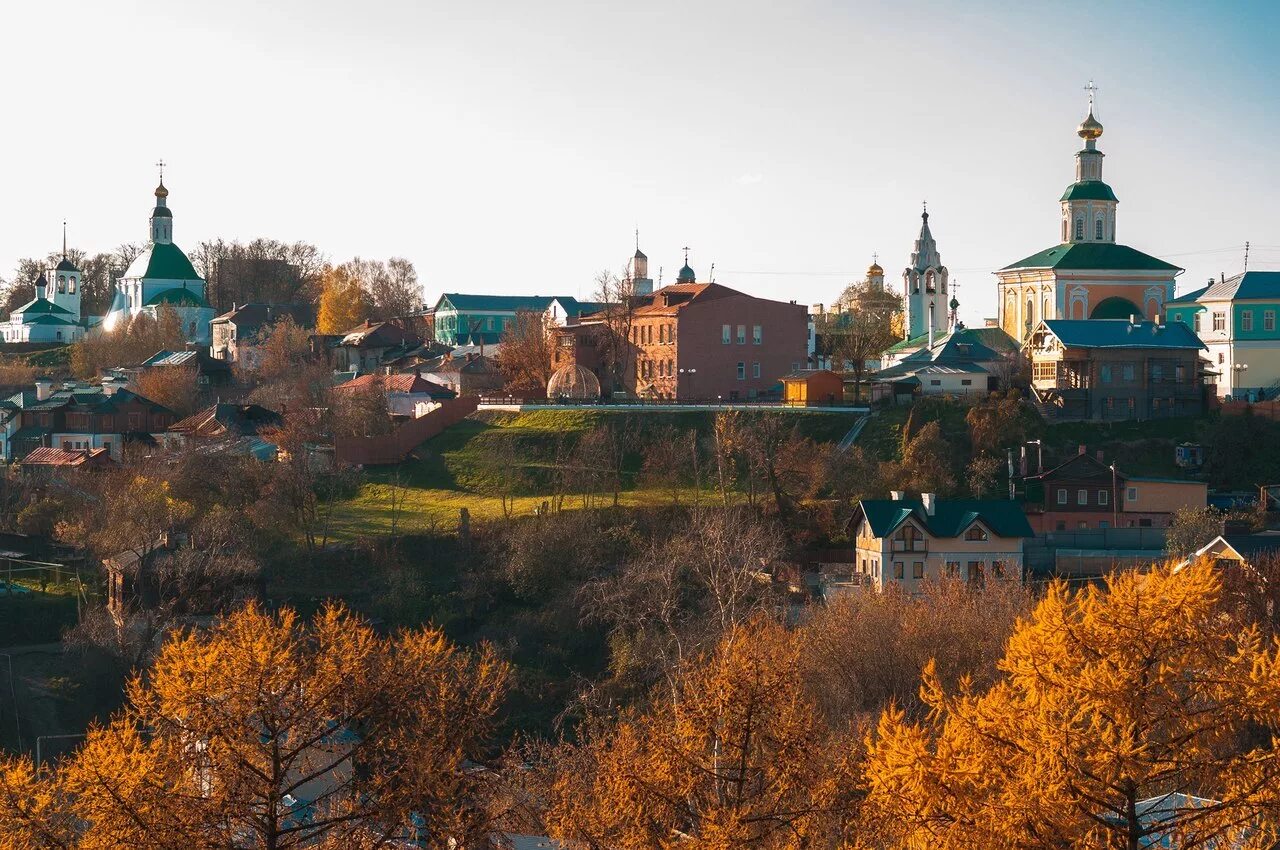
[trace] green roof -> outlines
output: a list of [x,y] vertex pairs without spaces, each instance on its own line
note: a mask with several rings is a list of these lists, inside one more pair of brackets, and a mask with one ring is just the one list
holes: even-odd
[[1118,202],[1117,198],[1109,185],[1101,181],[1090,180],[1074,183],[1067,187],[1060,200],[1064,201],[1081,200],[1093,200]]
[[185,254],[179,247],[171,243],[153,243],[133,261],[123,277],[128,279],[141,278],[168,280],[181,280],[198,281],[202,280]]
[[23,324],[30,325],[67,325],[74,326],[78,323],[52,314],[41,314],[29,319],[24,315],[23,320]]
[[145,306],[150,306],[162,304],[170,304],[184,306],[207,307],[208,305],[204,298],[198,292],[180,287],[165,290],[153,296],[145,302]]
[[495,295],[456,293],[446,293],[441,295],[436,307],[437,311],[451,307],[460,312],[475,311],[510,312],[544,312],[552,300],[568,301],[570,296],[541,296]]
[[1043,325],[1066,346],[1078,348],[1144,348],[1167,349],[1204,349],[1204,344],[1186,325],[1179,322],[1163,324],[1147,321],[1132,323],[1128,320],[1112,319],[1100,319],[1074,320],[1058,319],[1044,321]]
[[1112,270],[1181,271],[1179,267],[1124,245],[1102,242],[1080,242],[1060,244],[1006,266],[1003,270],[1027,268],[1050,268],[1062,270]]
[[1195,304],[1198,300],[1210,287],[1205,286],[1180,295],[1167,302],[1167,306],[1178,304]]
[[884,500],[862,500],[859,505],[875,536],[882,538],[890,536],[907,518],[912,518],[934,537],[957,538],[976,522],[981,522],[990,532],[999,537],[1030,537],[1034,534],[1021,507],[1015,502],[1007,500],[936,500],[934,514],[927,514],[920,499]]
[[16,313],[40,313],[57,314],[61,313],[71,315],[70,311],[44,298],[36,298],[13,311]]
[[901,341],[886,349],[886,352],[895,352],[912,348],[918,348],[927,344],[928,340],[928,333],[919,336]]

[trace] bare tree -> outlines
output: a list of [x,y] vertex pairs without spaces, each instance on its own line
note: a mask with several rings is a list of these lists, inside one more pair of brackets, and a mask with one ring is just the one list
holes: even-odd
[[844,290],[837,301],[838,310],[825,314],[817,320],[816,334],[823,340],[822,353],[830,357],[835,368],[852,371],[854,379],[854,403],[861,400],[861,386],[867,370],[868,361],[879,358],[884,351],[899,339],[895,327],[895,318],[902,310],[901,296],[863,281],[851,284]]
[[502,334],[498,365],[505,382],[505,390],[513,395],[539,397],[544,396],[550,379],[554,340],[541,313],[530,311],[517,311],[514,322],[508,325]]
[[597,342],[597,352],[610,379],[610,385],[614,391],[625,388],[628,374],[634,361],[634,347],[631,339],[636,298],[634,280],[629,271],[624,270],[623,274],[617,275],[605,269],[596,276],[594,296],[596,300],[608,305],[600,315],[601,325]]

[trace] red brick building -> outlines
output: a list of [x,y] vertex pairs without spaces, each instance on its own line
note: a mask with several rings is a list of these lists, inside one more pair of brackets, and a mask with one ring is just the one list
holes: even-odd
[[[807,348],[807,309],[801,305],[757,298],[715,283],[695,283],[692,270],[685,266],[677,283],[633,299],[629,312],[621,315],[596,314],[557,330],[552,364],[556,368],[577,363],[596,373],[606,394],[621,390],[634,397],[670,400],[742,400],[779,397],[780,378],[805,365]],[[613,386],[603,354],[610,334],[625,335],[623,386]]]

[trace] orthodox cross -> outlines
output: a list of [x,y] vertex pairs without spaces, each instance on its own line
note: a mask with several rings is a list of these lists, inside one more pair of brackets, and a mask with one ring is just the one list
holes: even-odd
[[[65,218],[63,224],[63,258],[66,259],[67,255],[67,223]],[[1246,253],[1246,266],[1247,264],[1247,251]]]
[[1088,99],[1088,104],[1091,111],[1095,102],[1096,91],[1097,92],[1099,88],[1095,85],[1093,80],[1090,80],[1084,89],[1087,93]]
[[687,245],[683,248],[684,254],[684,260],[686,267],[688,264],[688,253],[690,249]]
[[159,168],[159,172],[161,183],[163,180],[163,171],[165,164],[164,160],[162,158],[155,164]]
[[874,252],[873,253],[873,264],[878,264],[878,253]]

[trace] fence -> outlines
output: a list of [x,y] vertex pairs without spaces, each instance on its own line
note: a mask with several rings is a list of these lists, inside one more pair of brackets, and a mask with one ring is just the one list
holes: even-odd
[[1274,420],[1280,420],[1280,400],[1272,400],[1252,403],[1241,401],[1222,402],[1220,409],[1223,415],[1241,415],[1248,411],[1257,416]]
[[509,410],[553,408],[574,409],[603,409],[620,410],[643,409],[656,410],[707,409],[730,410],[818,411],[869,413],[869,407],[855,406],[841,402],[818,401],[814,402],[791,402],[774,399],[740,399],[734,400],[719,398],[693,399],[648,399],[636,398],[623,401],[532,398],[490,395],[481,397],[479,403],[482,408]]
[[1024,548],[1024,563],[1030,575],[1040,577],[1054,575],[1077,577],[1099,576],[1114,568],[1132,567],[1161,560],[1164,556],[1167,530],[1159,528],[1110,528],[1049,532],[1027,541]]
[[405,460],[414,448],[465,418],[476,410],[479,402],[475,396],[441,401],[439,408],[421,417],[407,421],[387,435],[367,437],[341,437],[334,440],[335,459],[339,463],[358,465],[384,465],[400,463]]

